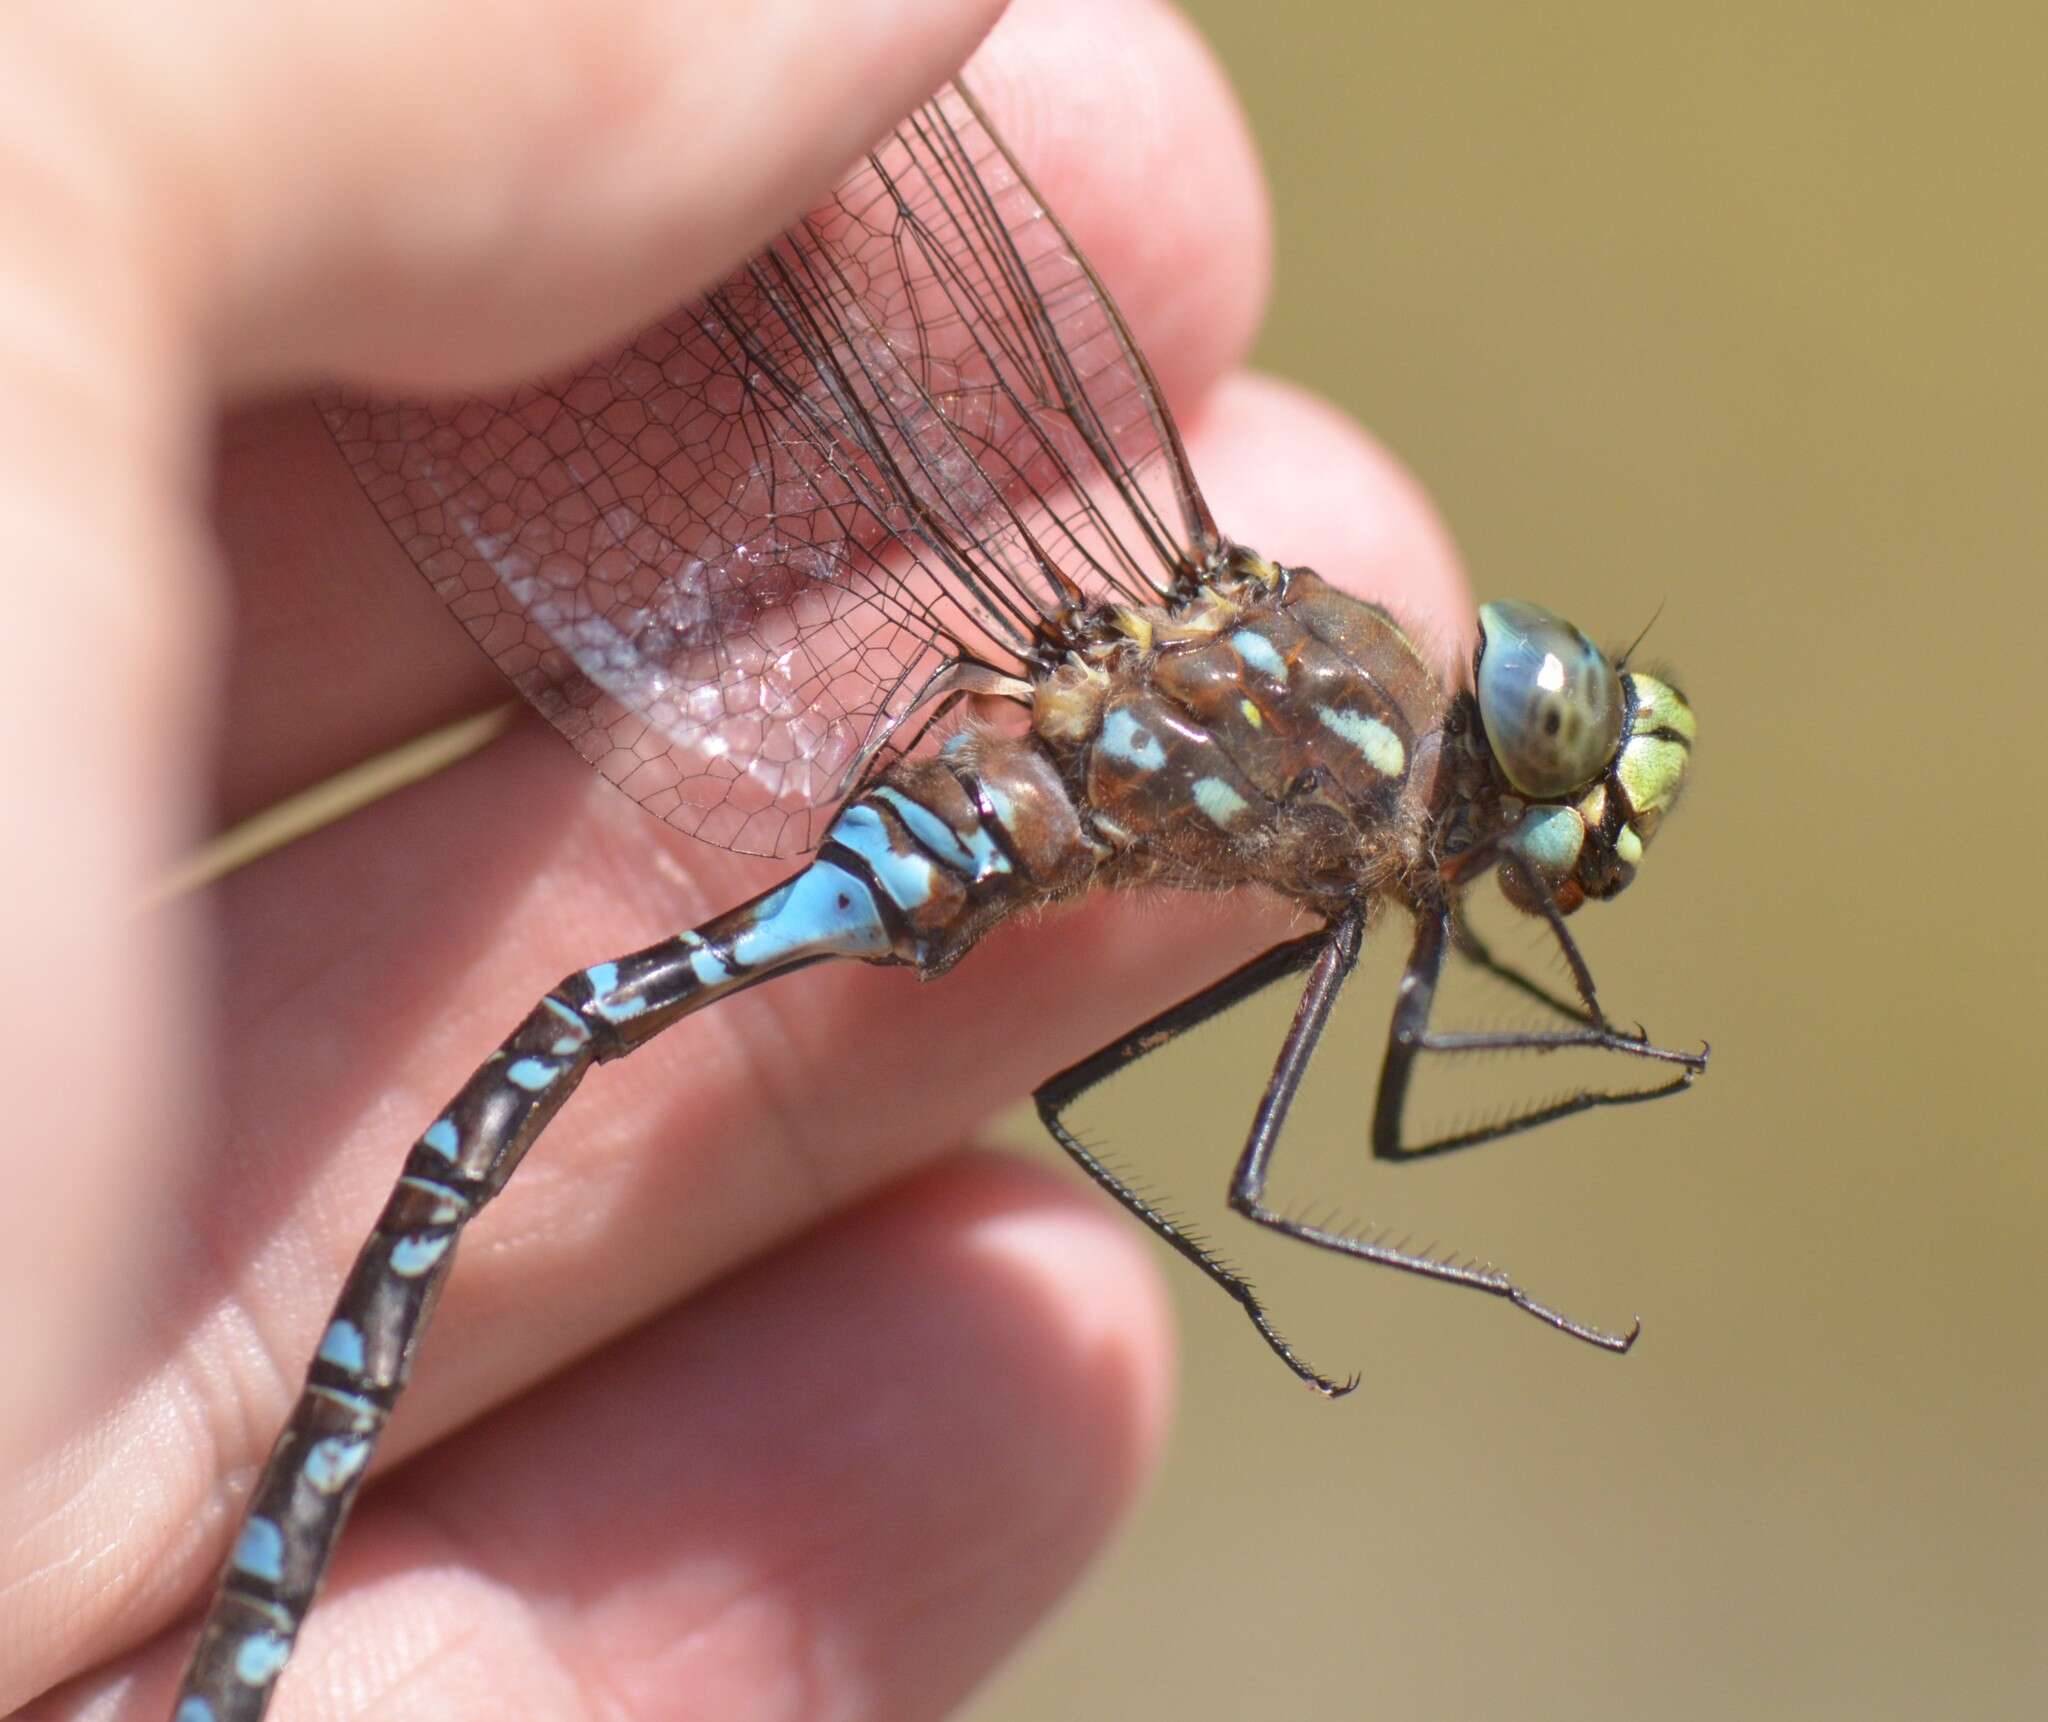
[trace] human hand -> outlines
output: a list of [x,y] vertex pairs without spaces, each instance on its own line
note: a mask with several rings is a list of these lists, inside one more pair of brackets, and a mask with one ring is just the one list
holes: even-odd
[[[375,5],[299,14],[214,0],[173,13],[105,4],[17,8],[0,27],[0,196],[14,212],[0,278],[9,453],[0,481],[21,631],[7,748],[21,839],[7,847],[11,1191],[0,1259],[12,1391],[0,1505],[0,1708],[69,1681],[31,1713],[160,1716],[247,1483],[283,1418],[340,1279],[412,1136],[553,977],[723,909],[766,882],[760,866],[673,839],[536,726],[189,899],[143,917],[136,908],[201,832],[503,692],[391,541],[303,402],[240,412],[224,425],[209,506],[204,451],[221,407],[333,373],[418,392],[524,375],[653,316],[764,241],[954,66],[992,7],[720,7]],[[983,1675],[1075,1575],[1143,1474],[1163,1419],[1164,1341],[1141,1235],[1084,1189],[985,1159],[916,1170],[1035,1080],[1251,951],[1273,924],[1243,913],[1188,922],[1108,904],[1006,938],[934,989],[849,966],[732,1000],[591,1084],[476,1232],[274,1716],[580,1712],[939,1714]],[[1232,531],[1456,628],[1451,559],[1405,480],[1328,412],[1273,384],[1224,378],[1247,344],[1263,286],[1263,209],[1234,110],[1201,52],[1157,9],[1050,0],[1019,9],[973,72],[999,123],[1115,292],[1186,419],[1197,471]]]

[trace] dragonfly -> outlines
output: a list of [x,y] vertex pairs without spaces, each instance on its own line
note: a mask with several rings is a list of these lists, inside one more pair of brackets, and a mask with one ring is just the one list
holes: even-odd
[[[1328,1252],[1492,1295],[1574,1338],[1620,1353],[1636,1339],[1569,1318],[1493,1267],[1308,1223],[1268,1206],[1266,1190],[1288,1110],[1375,916],[1402,908],[1415,927],[1371,1110],[1372,1155],[1403,1164],[1501,1139],[1571,1114],[1678,1094],[1705,1069],[1708,1049],[1672,1050],[1609,1021],[1566,917],[1625,889],[1683,785],[1697,727],[1685,695],[1531,603],[1484,605],[1470,678],[1449,686],[1390,612],[1228,538],[1213,520],[1154,375],[1112,299],[965,87],[954,83],[882,141],[824,204],[721,285],[617,351],[510,394],[433,403],[322,394],[325,423],[391,531],[484,650],[587,761],[668,824],[730,850],[807,859],[782,883],[700,926],[570,974],[543,996],[421,1133],[334,1306],[296,1404],[253,1491],[175,1703],[174,1722],[252,1722],[264,1714],[409,1371],[463,1229],[500,1189],[584,1075],[731,993],[831,958],[897,965],[937,978],[1006,918],[1105,887],[1259,888],[1292,902],[1312,926],[1044,1082],[1034,1104],[1050,1135],[1104,1191],[1232,1298],[1285,1368],[1322,1395],[1350,1391],[1291,1346],[1248,1281],[1101,1159],[1066,1122],[1075,1102],[1117,1071],[1267,987],[1299,975],[1302,992],[1229,1182],[1230,1208],[1261,1227]],[[1567,1048],[1649,1062],[1648,1085],[1584,1089],[1459,1133],[1408,1141],[1405,1103],[1421,1057]],[[1523,1032],[1449,1033],[1430,1026],[1440,978],[1456,955],[1542,1003],[1557,1026]],[[1564,997],[1494,957],[1465,919],[1466,889],[1490,873],[1510,904],[1547,927],[1573,983]]]

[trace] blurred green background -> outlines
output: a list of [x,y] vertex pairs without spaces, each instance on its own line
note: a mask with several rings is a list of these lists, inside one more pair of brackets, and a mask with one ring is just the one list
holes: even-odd
[[[1219,1231],[1314,1357],[1367,1370],[1363,1390],[1335,1408],[1294,1389],[1223,1299],[1174,1268],[1187,1339],[1184,1404],[1164,1483],[1082,1598],[970,1712],[978,1722],[1054,1717],[2036,1717],[2048,1703],[2048,1156],[2041,1127],[2043,773],[2039,743],[2048,385],[2043,10],[2012,6],[1193,3],[1250,108],[1277,197],[1278,290],[1259,360],[1334,396],[1396,447],[1435,494],[1484,596],[1529,595],[1620,641],[1665,605],[1646,654],[1676,666],[1704,728],[1693,788],[1626,899],[1578,918],[1612,1010],[1677,1042],[1711,1038],[1715,1064],[1695,1093],[1406,1172],[1363,1167],[1363,1123],[1399,932],[1336,1030],[1280,1190],[1491,1256],[1589,1319],[1647,1321],[1638,1352],[1621,1362],[1547,1336],[1492,1303]],[[1188,1057],[1131,1076],[1085,1120],[1207,1220],[1285,1015],[1284,1003]],[[1489,1083],[1555,1082],[1527,1060],[1488,1073]]]

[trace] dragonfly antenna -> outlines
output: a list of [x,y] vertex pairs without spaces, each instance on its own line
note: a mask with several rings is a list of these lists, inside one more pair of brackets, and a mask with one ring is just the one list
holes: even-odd
[[1649,620],[1628,647],[1621,655],[1616,666],[1618,672],[1626,669],[1631,658],[1661,617],[1668,599],[1660,599],[1659,604]]

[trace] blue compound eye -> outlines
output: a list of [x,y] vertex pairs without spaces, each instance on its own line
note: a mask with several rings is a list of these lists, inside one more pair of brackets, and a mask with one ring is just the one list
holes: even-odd
[[1525,796],[1544,800],[1568,795],[1597,777],[1612,761],[1622,728],[1624,703],[1619,678],[1608,658],[1569,622],[1539,607],[1518,601],[1482,605],[1475,680],[1480,713],[1492,751],[1511,784]]

